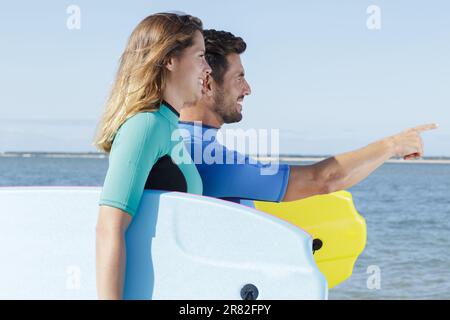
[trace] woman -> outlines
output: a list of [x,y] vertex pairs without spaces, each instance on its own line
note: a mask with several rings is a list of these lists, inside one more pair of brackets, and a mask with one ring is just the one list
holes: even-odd
[[197,101],[202,95],[203,81],[211,70],[204,57],[205,49],[201,21],[195,17],[170,13],[158,13],[145,18],[133,31],[121,59],[119,68],[112,91],[98,129],[95,145],[109,154],[109,165],[100,200],[100,208],[96,231],[97,287],[99,299],[121,299],[124,282],[125,260],[125,232],[138,208],[144,189],[160,189],[182,191],[201,194],[202,190],[201,179],[193,162],[178,158],[175,165],[170,156],[172,150],[178,143],[176,133],[179,111],[184,107]]

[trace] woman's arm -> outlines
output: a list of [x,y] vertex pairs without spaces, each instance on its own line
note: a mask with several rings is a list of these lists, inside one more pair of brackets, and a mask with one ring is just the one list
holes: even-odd
[[132,218],[127,212],[113,207],[105,206],[100,206],[99,214],[96,229],[96,270],[97,292],[99,299],[122,299],[124,281],[126,257],[125,242],[125,233],[130,223]]

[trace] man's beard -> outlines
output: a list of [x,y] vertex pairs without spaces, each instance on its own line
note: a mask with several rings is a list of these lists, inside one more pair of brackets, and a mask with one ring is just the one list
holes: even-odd
[[238,122],[242,120],[242,115],[236,108],[237,101],[232,102],[232,101],[225,101],[225,95],[223,91],[217,91],[214,100],[214,111],[222,118],[223,122],[227,124],[234,123]]

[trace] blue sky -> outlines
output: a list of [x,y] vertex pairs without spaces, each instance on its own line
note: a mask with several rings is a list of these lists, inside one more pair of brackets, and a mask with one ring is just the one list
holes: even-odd
[[[229,128],[280,128],[281,152],[296,154],[336,154],[362,147],[373,141],[423,123],[438,122],[441,128],[424,134],[425,155],[450,155],[450,18],[450,3],[446,1],[310,1],[210,1],[73,1],[18,1],[3,3],[0,13],[1,56],[0,151],[95,151],[91,144],[96,126],[116,70],[119,57],[132,30],[142,18],[152,13],[170,10],[184,11],[202,18],[205,27],[230,31],[246,40],[249,48],[242,57],[248,80],[252,87],[252,95],[246,98],[244,106],[244,121]],[[77,5],[81,11],[81,29],[69,30],[65,24],[70,15],[66,11],[70,5]],[[369,30],[366,23],[370,16],[366,11],[370,5],[379,6],[381,14],[381,30]]]

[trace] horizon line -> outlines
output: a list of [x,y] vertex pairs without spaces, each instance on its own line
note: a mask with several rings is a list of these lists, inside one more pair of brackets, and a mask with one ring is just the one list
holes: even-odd
[[[6,151],[4,152],[0,152],[0,157],[34,157],[38,156],[51,157],[82,157],[103,158],[108,157],[108,154],[104,152],[89,151],[83,152],[71,152],[57,151],[53,152],[49,151]],[[309,158],[313,160],[329,158],[336,155],[322,154],[301,154],[286,153],[282,154],[276,155],[271,155],[263,154],[265,155],[253,154],[248,156],[266,159],[274,159],[289,158],[285,160],[288,160],[294,158]],[[450,156],[426,156],[419,159],[424,161],[431,160],[450,160]],[[401,161],[404,159],[393,157],[392,160],[387,161]]]

